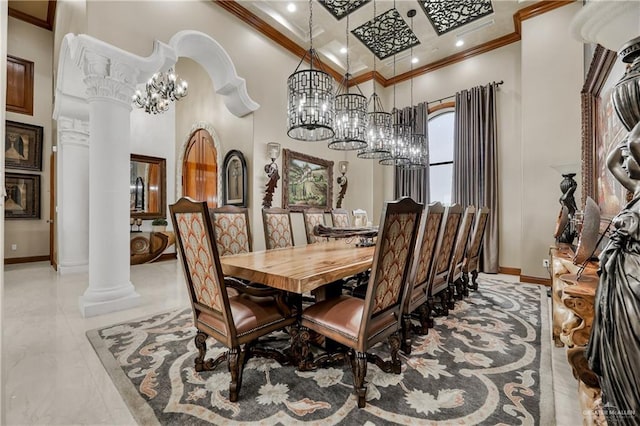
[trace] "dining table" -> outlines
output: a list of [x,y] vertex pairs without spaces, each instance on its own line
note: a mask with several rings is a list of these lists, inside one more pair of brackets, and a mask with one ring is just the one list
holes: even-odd
[[222,269],[225,275],[244,279],[278,289],[297,294],[312,292],[317,296],[322,293],[324,287],[331,283],[366,271],[372,267],[375,246],[362,247],[356,246],[356,239],[337,239],[300,246],[296,246],[224,256],[220,258]]

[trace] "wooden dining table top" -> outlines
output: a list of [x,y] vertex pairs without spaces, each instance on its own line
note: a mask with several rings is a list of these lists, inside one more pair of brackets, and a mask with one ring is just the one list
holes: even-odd
[[224,274],[264,284],[271,287],[300,294],[312,291],[331,282],[368,270],[372,265],[375,246],[365,247],[356,247],[355,242],[341,239],[300,246],[253,252],[220,257],[220,260]]

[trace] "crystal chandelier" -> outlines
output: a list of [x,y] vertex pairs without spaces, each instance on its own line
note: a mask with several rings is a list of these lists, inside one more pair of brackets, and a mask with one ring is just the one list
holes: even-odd
[[[428,140],[426,136],[426,124],[416,118],[416,111],[413,102],[413,61],[411,61],[410,71],[412,76],[410,82],[410,112],[409,121],[411,124],[411,132],[409,141],[408,152],[409,162],[401,166],[406,169],[423,169],[429,166],[428,144]],[[416,13],[415,9],[408,10],[408,16],[411,21],[411,29],[413,32],[413,18]],[[413,47],[412,45],[410,56],[411,60],[413,57]]]
[[[313,36],[312,32],[313,16],[312,0],[309,0],[309,26],[310,48],[304,55],[293,74],[289,76],[287,84],[288,90],[288,97],[287,132],[288,136],[294,139],[304,141],[321,141],[330,139],[334,137],[333,121],[334,117],[334,111],[333,78],[327,73],[320,69],[314,69],[314,60],[321,68],[321,63],[313,47]],[[308,57],[311,67],[307,70],[299,70],[301,63]]]
[[356,86],[359,93],[349,93],[349,81],[350,75],[349,70],[350,66],[349,59],[349,15],[347,15],[346,28],[346,72],[342,81],[338,88],[335,98],[334,134],[334,138],[328,145],[329,149],[342,150],[358,150],[367,147],[366,136],[367,99],[361,92],[357,85]]
[[[366,136],[367,147],[361,150],[357,154],[357,158],[370,159],[379,159],[388,155],[388,151],[384,150],[391,136],[392,129],[391,126],[391,114],[385,112],[380,99],[376,92],[376,59],[374,54],[373,59],[373,76],[372,80],[373,88],[373,93],[370,98],[367,107],[368,113],[367,113]],[[376,2],[373,0],[373,15],[375,20],[376,14]]]
[[177,81],[177,77],[171,67],[166,73],[155,73],[146,84],[146,88],[144,96],[138,89],[132,98],[132,104],[138,108],[144,108],[145,112],[152,114],[162,113],[168,110],[170,102],[179,100],[187,95],[187,83],[183,80]]

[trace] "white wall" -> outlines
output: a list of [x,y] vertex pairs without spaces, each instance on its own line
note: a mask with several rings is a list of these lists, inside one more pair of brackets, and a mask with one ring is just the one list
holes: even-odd
[[568,31],[570,21],[582,5],[575,3],[522,22],[522,174],[523,178],[522,195],[522,223],[521,236],[522,275],[548,278],[548,272],[542,266],[542,260],[547,258],[549,245],[553,243],[552,234],[559,205],[561,175],[550,167],[557,165],[579,163],[581,148],[581,111],[580,92],[583,82],[582,44],[575,40]]
[[[52,32],[17,19],[8,17],[8,28],[7,53],[14,56],[34,62],[34,111],[33,116],[9,112],[6,113],[6,119],[22,123],[37,125],[43,127],[42,171],[36,172],[12,169],[7,172],[36,174],[40,176],[40,219],[20,220],[5,221],[4,246],[4,253],[6,258],[49,256],[49,225],[50,199],[51,183],[49,178],[50,172],[50,160],[52,141],[52,87],[53,83],[52,70],[53,46],[53,36]],[[11,251],[11,244],[17,244],[17,250]]]

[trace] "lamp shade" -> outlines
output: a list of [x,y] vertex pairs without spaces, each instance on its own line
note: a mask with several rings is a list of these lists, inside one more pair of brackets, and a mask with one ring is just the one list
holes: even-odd
[[278,157],[280,153],[280,144],[275,142],[269,142],[267,145],[267,150],[269,157],[272,161],[275,161]]
[[349,161],[340,161],[338,164],[339,168],[339,172],[342,174],[346,174],[348,170]]

